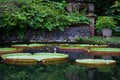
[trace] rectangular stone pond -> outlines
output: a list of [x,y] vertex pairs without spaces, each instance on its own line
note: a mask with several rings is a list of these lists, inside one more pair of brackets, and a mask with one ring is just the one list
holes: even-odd
[[[0,80],[119,80],[120,74],[120,69],[119,64],[115,67],[111,68],[101,68],[99,69],[95,68],[91,68],[84,66],[82,66],[75,64],[75,59],[79,59],[92,58],[86,53],[85,55],[85,52],[77,50],[78,51],[74,51],[72,48],[71,52],[69,48],[69,51],[65,51],[64,53],[69,55],[69,61],[65,63],[57,64],[44,64],[28,65],[27,66],[21,65],[16,65],[6,64],[1,61],[0,64]],[[40,49],[25,49],[24,52],[28,52],[32,53],[39,52],[51,52],[51,54],[63,53],[62,50],[61,52],[57,46],[50,45],[52,46],[47,46],[46,48]],[[115,60],[119,63],[120,59],[115,57],[114,60]],[[91,71],[91,75],[88,75],[89,71]]]

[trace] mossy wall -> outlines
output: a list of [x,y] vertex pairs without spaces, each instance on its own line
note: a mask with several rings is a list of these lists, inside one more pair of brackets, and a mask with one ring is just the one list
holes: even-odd
[[79,37],[89,37],[91,35],[90,32],[90,26],[86,25],[76,25],[68,27],[67,27],[63,30],[65,31],[55,30],[50,32],[48,31],[44,31],[44,32],[39,29],[38,30],[34,30],[32,29],[28,30],[22,38],[18,37],[16,34],[11,32],[10,36],[7,37],[3,36],[1,38],[2,41],[5,42],[13,42],[11,43],[20,42],[24,42],[22,43],[31,42],[75,42],[75,40]]

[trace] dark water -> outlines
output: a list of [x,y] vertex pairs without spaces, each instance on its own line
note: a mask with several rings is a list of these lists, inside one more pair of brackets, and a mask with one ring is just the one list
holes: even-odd
[[[83,66],[77,65],[74,63],[75,59],[91,58],[90,56],[85,54],[82,52],[75,53],[73,52],[64,52],[64,53],[65,53],[68,54],[70,59],[69,60],[67,63],[60,64],[48,65],[37,64],[37,65],[24,66],[12,65],[5,64],[2,62],[0,62],[0,80],[120,80],[120,63],[119,65],[120,58],[118,57],[114,57],[112,58],[118,62],[116,63],[118,63],[116,67],[110,68],[104,68],[100,69],[96,68],[91,68]],[[24,50],[24,52],[29,52],[33,53],[38,52],[54,52],[54,48],[52,47],[48,47],[48,48],[36,50],[28,49]],[[57,51],[56,52],[63,53],[61,52],[57,49]]]
[[[41,64],[29,66],[23,66],[13,65],[9,65],[2,63],[0,63],[0,80],[120,80],[120,67],[117,66],[117,67],[110,69],[106,71],[105,70],[101,71],[96,68],[91,68],[93,69],[83,66],[79,66],[74,64],[74,62],[67,62],[69,63],[62,64],[46,65],[41,65]],[[88,77],[89,70],[91,73]]]

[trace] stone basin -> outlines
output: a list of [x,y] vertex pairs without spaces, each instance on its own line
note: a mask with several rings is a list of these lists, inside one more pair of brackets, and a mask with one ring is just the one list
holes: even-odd
[[44,48],[46,46],[43,44],[39,44],[36,43],[32,44],[17,44],[11,45],[11,47],[16,48],[21,48],[25,49],[34,48],[34,49],[39,48]]
[[97,56],[120,56],[120,48],[91,48],[90,50],[90,54],[94,56],[94,55]]
[[23,49],[10,48],[0,48],[0,55],[3,54],[15,53],[19,53],[23,52]]
[[56,53],[34,53],[33,55],[29,53],[17,54],[18,53],[14,54],[10,54],[2,55],[1,57],[4,63],[18,65],[31,65],[40,63],[43,64],[53,64],[64,63],[68,61],[68,55],[64,54]]
[[82,66],[95,67],[103,67],[110,66],[111,67],[116,65],[116,61],[115,60],[111,60],[97,59],[76,59],[75,63]]

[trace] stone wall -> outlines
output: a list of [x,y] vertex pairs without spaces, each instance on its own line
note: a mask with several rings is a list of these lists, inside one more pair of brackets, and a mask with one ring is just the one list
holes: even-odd
[[95,19],[96,15],[94,13],[95,7],[93,2],[85,2],[85,0],[68,0],[68,4],[69,3],[67,7],[67,11],[71,13],[72,12],[76,11],[76,10],[80,12],[84,11],[86,8],[85,14],[86,12],[86,14],[90,19],[91,20],[90,27],[91,27],[90,30],[91,36],[94,36],[94,29]]
[[20,37],[13,35],[15,34],[10,34],[12,35],[7,38],[3,36],[2,39],[2,41],[9,42],[14,42],[12,43],[17,42],[73,42],[79,37],[89,37],[91,35],[90,32],[90,26],[86,25],[75,25],[73,26],[67,27],[63,30],[65,31],[61,31],[57,30],[51,32],[47,31],[43,32],[40,30],[32,30],[32,29],[27,31],[24,36],[24,38],[18,38]]

